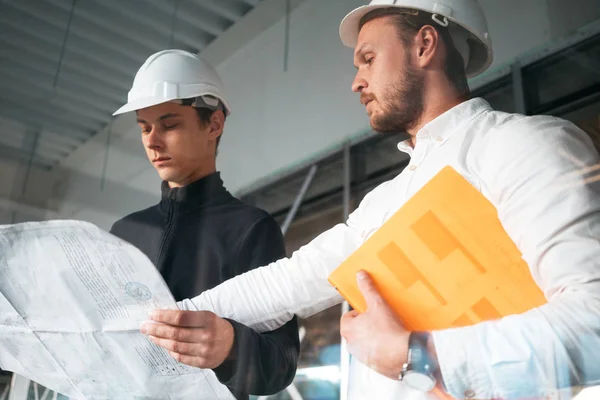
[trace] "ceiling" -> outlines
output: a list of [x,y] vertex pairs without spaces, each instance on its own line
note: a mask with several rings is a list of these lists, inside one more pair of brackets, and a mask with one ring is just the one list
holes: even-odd
[[261,0],[40,0],[32,1],[0,0],[0,157],[19,159],[49,170],[110,123],[113,113],[125,100],[135,73],[149,55],[166,48],[179,48],[196,53],[201,52],[259,4]]

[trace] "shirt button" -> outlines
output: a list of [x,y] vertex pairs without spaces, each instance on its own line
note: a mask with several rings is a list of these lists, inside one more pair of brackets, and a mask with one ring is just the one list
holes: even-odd
[[444,139],[440,136],[439,135],[436,139],[437,142],[442,142],[443,140]]
[[475,397],[475,392],[473,390],[469,389],[464,392],[465,399],[466,398],[470,399]]
[[411,171],[417,170],[415,169],[417,168],[416,165],[412,165],[407,168]]

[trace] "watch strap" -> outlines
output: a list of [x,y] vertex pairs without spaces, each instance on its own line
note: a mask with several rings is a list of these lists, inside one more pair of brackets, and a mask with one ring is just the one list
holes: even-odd
[[411,359],[408,361],[414,364],[419,364],[428,363],[431,358],[428,354],[427,348],[429,337],[429,332],[418,332],[414,331],[410,333],[409,342],[409,350],[411,353]]
[[409,337],[408,354],[407,364],[410,364],[412,370],[421,373],[433,374],[437,369],[437,365],[435,361],[428,352],[428,343],[431,336],[429,332],[424,332],[412,331]]

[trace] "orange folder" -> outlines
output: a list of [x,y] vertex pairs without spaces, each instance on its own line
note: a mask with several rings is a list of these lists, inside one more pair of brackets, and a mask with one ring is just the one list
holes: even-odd
[[526,311],[547,303],[544,295],[534,281],[527,265],[522,259],[520,252],[504,230],[498,218],[496,208],[465,179],[451,167],[445,167],[329,276],[329,281],[357,311],[364,312],[367,306],[356,284],[356,274],[361,268],[369,272],[382,296],[411,330],[434,330],[471,325],[476,323]]

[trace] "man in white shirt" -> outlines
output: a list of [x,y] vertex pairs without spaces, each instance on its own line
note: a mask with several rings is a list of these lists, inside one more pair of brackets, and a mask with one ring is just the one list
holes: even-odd
[[[370,192],[347,221],[325,232],[290,257],[232,279],[190,301],[180,303],[187,310],[210,310],[263,331],[272,330],[290,320],[295,315],[305,318],[344,300],[327,281],[328,275],[379,228],[399,208],[445,166],[451,165],[493,203],[505,230],[518,247],[549,303],[528,312],[467,327],[429,332],[408,332],[375,290],[368,276],[358,276],[359,284],[367,300],[368,310],[360,315],[353,312],[343,316],[341,330],[354,357],[349,398],[366,399],[398,399],[423,398],[434,383],[456,398],[496,399],[543,398],[558,389],[600,383],[600,181],[588,175],[600,170],[599,157],[587,135],[570,122],[548,116],[528,117],[494,111],[483,99],[469,99],[467,78],[483,72],[491,64],[492,52],[486,22],[477,0],[375,0],[369,5],[353,11],[344,20],[339,30],[344,44],[355,48],[354,61],[358,71],[352,86],[366,108],[372,127],[379,132],[407,131],[412,137],[397,147],[411,156],[410,165],[396,177]],[[158,343],[171,350],[176,347],[186,355],[201,357],[203,349],[195,344],[194,311],[159,311],[152,317],[156,322],[172,325],[182,335],[159,338]],[[419,360],[413,356],[418,353],[425,355]]]

